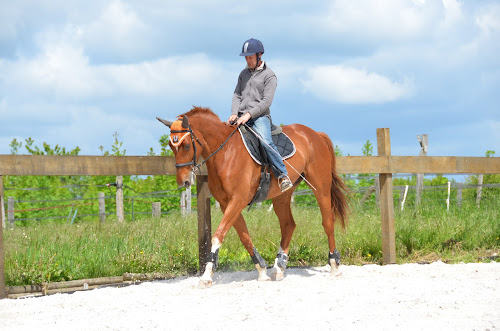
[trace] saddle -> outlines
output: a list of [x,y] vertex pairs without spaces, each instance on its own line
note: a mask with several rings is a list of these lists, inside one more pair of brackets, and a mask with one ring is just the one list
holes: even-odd
[[[267,163],[267,158],[264,151],[261,146],[262,143],[259,138],[255,136],[252,132],[248,131],[244,126],[240,126],[239,131],[243,140],[245,147],[252,158],[257,164],[262,165],[263,163],[263,154]],[[281,126],[277,126],[272,123],[271,129],[271,133],[273,142],[277,148],[279,153],[283,159],[287,159],[291,157],[295,154],[296,150],[295,146],[291,139],[283,132]]]
[[[247,130],[244,126],[240,126],[239,131],[246,149],[254,161],[261,166],[261,173],[259,185],[255,195],[248,205],[249,205],[249,210],[253,204],[266,200],[267,198],[270,185],[271,175],[269,171],[270,166],[266,152],[263,146],[264,143],[253,133]],[[295,154],[296,150],[294,143],[291,140],[282,130],[281,126],[277,126],[273,124],[271,126],[271,133],[273,142],[277,148],[279,153],[283,159],[287,159],[291,157]]]

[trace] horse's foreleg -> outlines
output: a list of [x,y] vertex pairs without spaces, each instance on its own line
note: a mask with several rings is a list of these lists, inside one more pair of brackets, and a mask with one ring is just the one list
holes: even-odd
[[296,226],[293,217],[290,206],[292,192],[288,192],[273,199],[273,205],[275,212],[279,219],[281,232],[282,236],[280,244],[280,248],[277,254],[274,265],[271,272],[271,278],[274,280],[282,280],[284,277],[284,273],[288,260],[288,252],[292,236]]
[[205,270],[200,280],[200,286],[211,286],[213,282],[212,277],[218,263],[218,256],[219,250],[226,235],[229,230],[237,221],[242,210],[246,205],[242,199],[233,198],[226,207],[221,221],[217,229],[212,238],[211,242],[212,246],[209,261],[206,265]]
[[212,247],[209,258],[209,262],[206,264],[204,273],[200,279],[200,286],[206,287],[211,286],[213,282],[212,280],[213,274],[216,269],[218,265],[218,257],[219,249],[222,243],[215,237],[213,237],[211,243]]

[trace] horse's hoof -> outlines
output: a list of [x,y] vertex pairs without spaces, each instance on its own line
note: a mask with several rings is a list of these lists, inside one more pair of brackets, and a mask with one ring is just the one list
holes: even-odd
[[213,285],[213,281],[212,280],[200,279],[199,284],[199,288],[208,288],[212,286]]
[[259,276],[258,281],[271,281],[271,278],[269,276],[265,275],[263,276]]
[[271,280],[276,281],[280,281],[284,279],[284,273],[280,270],[273,269],[271,273]]
[[258,272],[258,281],[270,281],[271,279],[267,274],[266,268],[264,268],[259,266],[261,265],[257,264],[255,265]]
[[337,263],[334,263],[331,265],[330,274],[333,278],[334,277],[338,276],[342,273],[339,268],[340,267],[335,264]]

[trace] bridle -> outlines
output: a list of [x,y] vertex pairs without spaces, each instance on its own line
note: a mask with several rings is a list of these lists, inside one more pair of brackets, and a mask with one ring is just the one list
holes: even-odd
[[184,163],[176,163],[174,167],[179,168],[186,166],[192,166],[193,168],[193,172],[195,172],[202,164],[201,165],[197,165],[196,158],[197,153],[196,144],[196,140],[200,145],[202,149],[204,147],[203,146],[199,139],[197,138],[192,129],[190,125],[188,123],[188,126],[186,130],[171,130],[171,133],[189,133],[192,141],[193,149],[194,152],[192,161]]
[[193,152],[194,152],[192,161],[184,163],[176,163],[175,166],[177,168],[188,166],[192,166],[192,172],[195,173],[200,168],[213,156],[224,147],[227,142],[234,134],[238,129],[239,126],[237,126],[224,142],[211,154],[199,164],[197,164],[196,159],[197,152],[196,147],[196,140],[200,145],[202,149],[203,146],[199,139],[195,135],[190,125],[191,124],[187,124],[187,130],[171,130],[171,133],[189,133],[192,141],[193,148]]

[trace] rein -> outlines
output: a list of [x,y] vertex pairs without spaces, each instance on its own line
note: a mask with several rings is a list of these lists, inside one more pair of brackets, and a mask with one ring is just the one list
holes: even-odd
[[189,130],[171,131],[173,133],[186,133],[186,132],[190,133],[193,144],[194,153],[192,161],[185,163],[177,164],[176,162],[175,166],[178,168],[191,165],[192,167],[192,172],[195,173],[201,167],[213,156],[222,149],[231,137],[235,134],[239,127],[239,126],[236,127],[226,139],[218,148],[199,164],[197,164],[196,159],[196,144],[194,141],[195,138],[203,149],[203,146],[192,130],[191,126],[189,124]]

